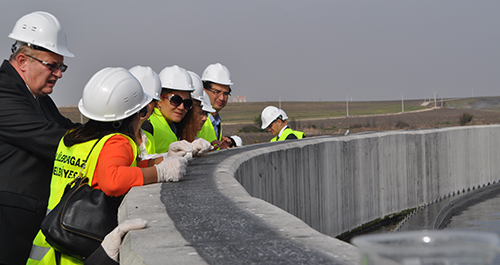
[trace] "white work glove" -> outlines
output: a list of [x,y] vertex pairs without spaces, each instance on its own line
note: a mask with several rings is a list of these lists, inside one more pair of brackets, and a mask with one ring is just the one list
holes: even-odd
[[206,156],[209,151],[214,149],[214,147],[206,140],[202,138],[198,138],[192,142],[193,150],[192,152],[193,156]]
[[184,157],[166,157],[160,164],[155,165],[157,172],[158,182],[162,182],[171,181],[175,182],[182,178],[186,172],[186,167],[188,163],[188,159]]
[[101,245],[104,250],[109,257],[118,263],[119,248],[122,242],[122,239],[126,233],[132,230],[136,230],[141,229],[147,227],[148,223],[145,219],[137,219],[127,220],[121,224],[119,224],[116,228],[106,235]]
[[181,140],[183,141],[177,141],[170,144],[168,152],[164,155],[164,158],[173,157],[187,157],[190,152],[192,157],[193,148],[193,144],[185,140]]

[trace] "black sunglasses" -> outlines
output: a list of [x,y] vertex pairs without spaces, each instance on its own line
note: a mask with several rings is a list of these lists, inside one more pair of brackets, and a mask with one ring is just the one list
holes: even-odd
[[169,97],[161,95],[162,98],[167,98],[172,106],[177,107],[181,105],[182,104],[184,104],[184,108],[188,110],[189,110],[192,108],[193,104],[193,102],[191,98],[187,99],[184,99],[180,96],[176,94],[174,94],[170,96]]
[[60,68],[61,72],[65,72],[67,70],[68,66],[64,64],[59,64],[55,63],[51,64],[34,57],[27,54],[25,55],[43,64],[49,68],[52,72]]

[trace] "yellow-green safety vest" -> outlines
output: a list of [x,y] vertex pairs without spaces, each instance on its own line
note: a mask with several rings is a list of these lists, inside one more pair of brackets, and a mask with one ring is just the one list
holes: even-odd
[[150,122],[153,128],[153,136],[155,144],[156,153],[163,153],[167,152],[170,144],[176,141],[178,141],[178,137],[174,133],[162,114],[160,110],[155,107],[153,112],[149,119]]
[[[122,135],[128,139],[133,150],[137,157],[138,151],[136,142],[126,135],[115,133],[104,136],[95,146],[97,139],[74,145],[70,147],[66,147],[63,141],[64,137],[59,143],[54,164],[52,175],[50,193],[47,212],[53,209],[59,202],[64,192],[65,187],[78,176],[80,170],[93,146],[94,147],[88,160],[82,173],[89,178],[89,185],[91,185],[97,162],[100,153],[106,141],[113,136],[118,135]],[[27,262],[28,265],[35,265],[56,264],[55,252],[46,241],[43,234],[40,229],[34,240],[30,256]],[[84,264],[80,260],[61,254],[61,265],[72,264]],[[134,157],[134,160],[130,166],[137,166],[137,161]]]
[[298,139],[302,139],[305,135],[304,133],[299,131],[295,131],[290,128],[286,128],[282,133],[278,140],[278,136],[276,136],[269,141],[271,142],[278,141],[282,141],[286,140],[286,139],[290,134],[294,134],[297,138]]
[[154,154],[156,153],[155,140],[152,134],[147,131],[143,130],[143,131],[145,134],[147,139],[146,146],[146,150],[147,154]]
[[197,136],[206,140],[211,143],[212,141],[217,140],[218,140],[221,141],[222,137],[222,125],[220,128],[219,138],[217,139],[217,135],[216,135],[214,127],[211,121],[210,120],[210,116],[209,116],[203,125],[202,129],[198,132]]

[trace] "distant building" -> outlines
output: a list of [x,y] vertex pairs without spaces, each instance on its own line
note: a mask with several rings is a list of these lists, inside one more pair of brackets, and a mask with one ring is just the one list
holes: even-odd
[[239,95],[237,96],[232,96],[231,98],[231,102],[247,102],[246,97],[245,95]]

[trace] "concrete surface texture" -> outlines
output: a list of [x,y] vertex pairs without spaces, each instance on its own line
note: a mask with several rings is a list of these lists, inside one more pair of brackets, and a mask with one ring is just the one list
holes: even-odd
[[140,217],[150,220],[152,227],[127,234],[121,249],[121,264],[246,264],[250,263],[279,264],[360,264],[357,248],[332,237],[379,218],[433,202],[454,192],[498,181],[500,169],[500,148],[500,125],[488,125],[425,130],[380,132],[336,137],[321,137],[292,141],[261,144],[214,152],[206,157],[196,159],[189,165],[186,177],[178,183],[158,184],[134,188],[128,194],[120,210],[120,223],[126,219]]

